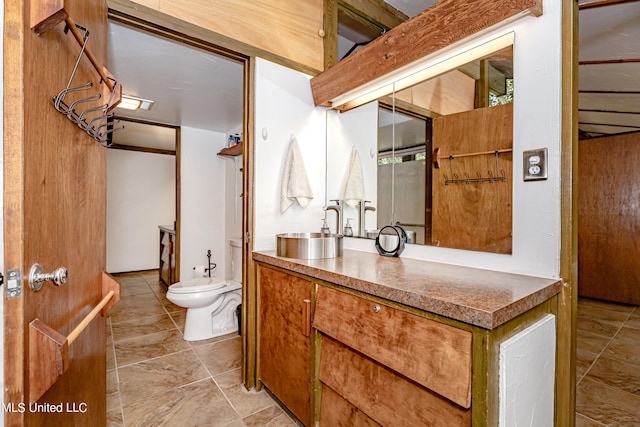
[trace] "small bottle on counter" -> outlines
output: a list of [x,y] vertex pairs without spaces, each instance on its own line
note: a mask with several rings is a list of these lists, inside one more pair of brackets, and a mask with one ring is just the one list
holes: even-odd
[[353,218],[347,218],[347,222],[345,226],[343,231],[343,235],[346,237],[352,237],[353,235],[353,231],[350,221]]

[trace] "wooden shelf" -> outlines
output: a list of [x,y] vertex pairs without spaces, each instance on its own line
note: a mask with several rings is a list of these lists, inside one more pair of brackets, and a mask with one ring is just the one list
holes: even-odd
[[231,147],[226,148],[220,151],[217,155],[220,156],[228,156],[233,157],[237,156],[242,155],[243,152],[242,147],[242,142],[239,143]]

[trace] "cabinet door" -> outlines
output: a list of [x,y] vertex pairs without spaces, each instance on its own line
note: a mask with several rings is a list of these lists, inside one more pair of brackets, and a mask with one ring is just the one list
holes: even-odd
[[306,425],[310,425],[311,352],[310,325],[310,304],[312,284],[307,280],[265,267],[259,266],[259,273],[259,379],[296,417]]

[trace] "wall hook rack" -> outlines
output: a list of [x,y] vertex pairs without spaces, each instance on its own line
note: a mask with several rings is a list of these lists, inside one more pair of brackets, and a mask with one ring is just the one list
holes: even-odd
[[[31,28],[38,36],[65,21],[65,33],[71,33],[80,46],[80,50],[66,87],[53,97],[53,103],[56,110],[65,115],[101,145],[108,145],[109,134],[124,127],[114,127],[113,115],[111,111],[121,102],[122,90],[121,85],[106,68],[101,65],[88,46],[89,36],[89,30],[81,25],[76,24],[65,9],[64,0],[31,0]],[[90,90],[93,86],[93,82],[71,86],[83,55],[87,57],[100,78],[100,83],[103,87],[102,93],[77,98],[72,101],[64,101],[69,94]],[[83,103],[93,103],[101,99],[106,99],[105,103],[78,111],[77,108]]]
[[[507,181],[506,173],[503,169],[499,169],[499,155],[502,153],[507,153],[512,152],[512,149],[498,149],[500,150],[487,151],[452,155],[448,155],[450,172],[452,179],[443,173],[443,176],[445,185],[454,184],[467,184],[476,183],[480,184],[484,183],[505,182]],[[476,172],[476,174],[473,178],[465,171],[462,178],[456,173],[453,172],[453,160],[456,158],[476,156],[480,156],[481,155],[495,155],[495,171],[488,171],[488,177],[483,177],[480,172]],[[440,168],[441,159],[445,157],[440,154],[440,149],[436,148],[433,152],[433,164],[434,168]]]

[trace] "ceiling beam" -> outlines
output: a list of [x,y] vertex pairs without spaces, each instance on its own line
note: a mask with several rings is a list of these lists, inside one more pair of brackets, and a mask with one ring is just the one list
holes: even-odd
[[395,27],[410,18],[402,12],[396,9],[382,0],[338,0],[338,6],[360,17],[361,22],[368,23],[378,29],[390,29]]
[[463,3],[458,0],[440,0],[429,8],[374,40],[366,46],[311,79],[311,83],[315,105],[331,106],[331,100],[388,74],[421,58],[445,48],[456,42],[478,33],[496,24],[525,12],[537,17],[542,14],[542,0],[469,0]]
[[579,5],[579,10],[583,10],[602,7],[607,6],[611,6],[626,3],[632,3],[640,0],[599,0],[601,1],[596,1]]

